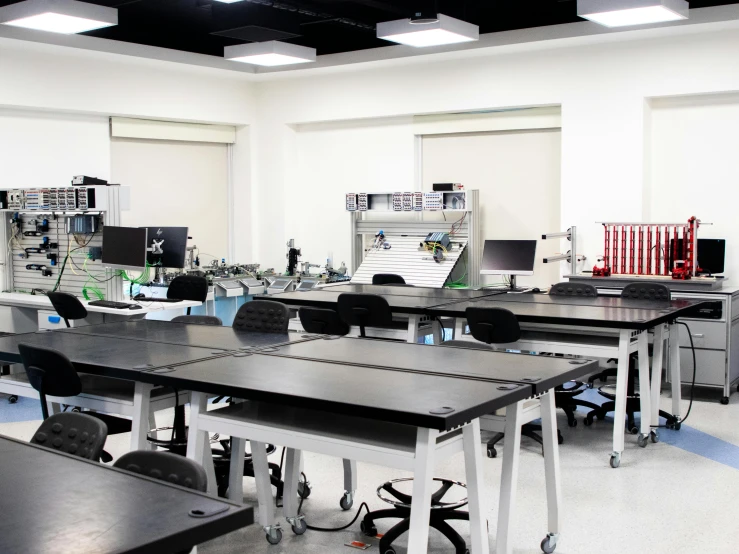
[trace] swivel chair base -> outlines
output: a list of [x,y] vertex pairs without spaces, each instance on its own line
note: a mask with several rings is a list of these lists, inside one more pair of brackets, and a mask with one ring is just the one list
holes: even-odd
[[[531,424],[524,424],[521,428],[521,435],[529,438],[541,445],[543,450],[543,438],[536,431],[542,431],[541,425]],[[505,437],[504,433],[496,433],[487,443],[487,458],[497,458],[497,452],[495,445]],[[558,444],[562,444],[564,441],[559,429],[557,430],[558,440]]]

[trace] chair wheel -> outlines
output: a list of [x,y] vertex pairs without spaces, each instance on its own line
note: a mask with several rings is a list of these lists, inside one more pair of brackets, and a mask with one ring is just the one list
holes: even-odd
[[632,435],[635,435],[639,433],[639,428],[635,426],[630,426],[632,427],[627,427],[629,431]]
[[279,543],[282,539],[282,530],[278,528],[266,533],[266,539],[269,544],[275,545]]
[[558,441],[557,441],[559,445],[562,445],[564,443],[564,439],[563,439],[562,435],[558,435]]
[[573,428],[576,427],[577,427],[577,420],[573,418],[572,420],[568,420],[568,426]]
[[497,450],[493,447],[489,447],[487,450],[487,457],[490,458],[496,458],[497,456]]
[[721,403],[723,405],[728,405],[729,403],[729,397],[725,396],[723,398],[722,396]]
[[681,428],[681,422],[677,422],[679,423],[674,424],[673,429],[676,430],[680,430]]
[[396,550],[392,547],[387,547],[384,552],[384,554],[396,554]]
[[305,520],[304,519],[300,519],[297,524],[295,524],[291,526],[293,531],[296,535],[301,535],[305,533],[307,529],[307,524]]
[[364,520],[360,522],[360,531],[367,536],[372,537],[376,536],[378,531],[375,525],[371,524],[370,526],[366,525]]
[[306,499],[309,497],[312,491],[312,490],[310,486],[307,482],[302,481],[298,483],[298,494],[301,498]]
[[586,416],[583,420],[584,425],[586,426],[590,426],[593,424],[593,420],[590,418]]
[[346,511],[350,509],[353,505],[353,497],[352,497],[346,493],[345,493],[340,500],[340,506],[342,510]]
[[10,397],[9,395],[8,401],[10,404],[14,404],[18,402],[18,396],[16,395],[11,395]]

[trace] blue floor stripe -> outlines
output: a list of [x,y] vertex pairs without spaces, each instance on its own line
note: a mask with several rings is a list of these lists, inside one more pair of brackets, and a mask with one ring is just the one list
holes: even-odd
[[0,394],[0,423],[9,423],[36,420],[41,420],[42,416],[41,407],[38,399],[20,397],[15,405],[8,402],[8,395]]

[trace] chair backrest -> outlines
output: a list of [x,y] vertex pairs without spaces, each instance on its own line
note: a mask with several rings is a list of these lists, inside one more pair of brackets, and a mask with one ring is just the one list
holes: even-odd
[[477,340],[489,344],[502,344],[516,342],[521,338],[521,330],[517,319],[511,311],[501,308],[477,308],[471,307],[466,309],[466,317],[472,336]]
[[106,441],[108,430],[104,422],[92,416],[80,413],[70,412],[62,412],[51,416],[45,420],[37,430],[30,442],[39,445],[98,462]]
[[30,383],[35,390],[47,395],[65,397],[78,395],[82,390],[82,385],[78,374],[70,360],[62,353],[55,350],[20,343],[18,347],[21,358]]
[[287,332],[289,321],[289,309],[283,304],[278,302],[267,300],[253,300],[242,305],[235,317],[233,324],[233,328],[238,331],[253,332],[282,333]]
[[69,320],[76,320],[86,318],[88,314],[87,310],[78,298],[71,294],[60,292],[49,292],[47,295],[57,313],[65,320],[67,327],[69,327]]
[[552,296],[597,297],[598,293],[596,287],[589,284],[585,284],[566,282],[561,282],[550,287],[549,295]]
[[145,450],[139,450],[124,454],[114,462],[113,466],[128,471],[166,482],[203,492],[207,491],[207,476],[203,467],[193,460],[170,452]]
[[402,276],[395,274],[374,274],[372,280],[372,284],[375,285],[401,284],[407,284]]
[[224,324],[221,319],[215,316],[203,315],[181,315],[173,318],[171,321],[176,323],[180,323],[201,325],[220,326]]
[[348,325],[342,320],[337,312],[333,310],[308,307],[301,307],[298,312],[302,327],[306,332],[310,333],[334,335],[344,335],[348,334],[350,329]]
[[359,326],[361,336],[365,337],[365,329],[367,326],[376,327],[389,327],[392,323],[392,312],[387,301],[381,296],[370,294],[343,293],[338,296],[337,309],[340,317],[346,324]]
[[205,277],[190,275],[181,275],[172,280],[169,285],[167,291],[167,298],[172,299],[205,302],[208,292],[208,283]]
[[622,298],[642,300],[656,300],[667,301],[671,300],[671,293],[669,288],[663,284],[655,283],[632,283],[624,286],[621,295]]

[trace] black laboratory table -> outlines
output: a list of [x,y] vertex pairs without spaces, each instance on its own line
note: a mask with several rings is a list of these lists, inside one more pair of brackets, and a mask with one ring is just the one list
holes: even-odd
[[[253,509],[208,496],[204,494],[38,446],[0,436],[0,459],[3,463],[0,480],[0,553],[120,553],[155,554],[187,551],[196,545],[250,525],[253,521]],[[212,515],[205,517],[191,517],[193,509]]]

